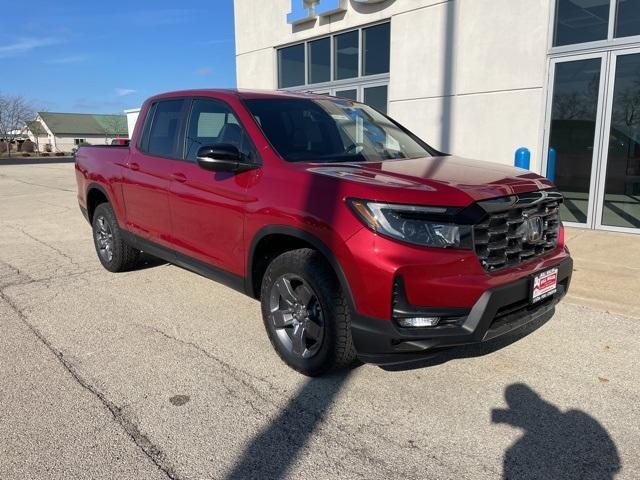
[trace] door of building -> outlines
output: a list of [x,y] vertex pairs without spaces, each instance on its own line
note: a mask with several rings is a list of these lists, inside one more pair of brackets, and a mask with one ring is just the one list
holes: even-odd
[[562,208],[562,218],[567,225],[640,233],[640,48],[612,50],[554,58],[551,62],[545,146],[544,173],[553,179],[565,196],[565,202]]

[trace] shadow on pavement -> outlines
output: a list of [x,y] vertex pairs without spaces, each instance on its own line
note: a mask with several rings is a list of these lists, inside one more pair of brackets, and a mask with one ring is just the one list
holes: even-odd
[[143,252],[138,261],[136,265],[134,270],[138,271],[141,270],[145,270],[150,268],[154,268],[169,264],[164,260],[149,254],[145,252]]
[[493,353],[506,347],[522,339],[542,327],[553,317],[555,312],[551,311],[546,314],[515,330],[495,339],[486,342],[464,346],[452,347],[447,349],[435,350],[431,353],[426,353],[424,358],[405,364],[398,365],[380,366],[387,371],[403,371],[431,367],[443,364],[453,360],[480,357]]
[[227,480],[262,479],[284,479],[288,470],[302,453],[308,441],[313,435],[319,423],[321,422],[348,378],[352,370],[346,370],[322,378],[309,378],[303,386],[289,401],[278,416],[255,437],[247,447],[233,469],[227,476]]
[[582,411],[574,410],[563,412],[556,406],[542,399],[535,391],[523,384],[514,384],[506,387],[505,394],[508,409],[492,409],[492,422],[496,424],[506,424],[523,430],[525,434],[505,452],[503,467],[503,479],[550,479],[577,480],[596,479],[600,480],[613,479],[621,469],[621,461],[615,444],[602,425],[595,419]]

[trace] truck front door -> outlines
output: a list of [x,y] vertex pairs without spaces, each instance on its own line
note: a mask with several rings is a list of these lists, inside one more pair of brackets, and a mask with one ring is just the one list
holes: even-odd
[[184,162],[176,162],[170,189],[170,204],[175,248],[189,256],[225,270],[239,276],[244,276],[244,218],[247,205],[253,200],[247,193],[247,188],[258,173],[256,169],[237,173],[208,171],[199,167],[196,159],[199,148],[206,145],[229,144],[236,146],[246,159],[257,161],[257,155],[247,133],[230,107],[222,101],[210,98],[194,98],[192,103],[185,131]]

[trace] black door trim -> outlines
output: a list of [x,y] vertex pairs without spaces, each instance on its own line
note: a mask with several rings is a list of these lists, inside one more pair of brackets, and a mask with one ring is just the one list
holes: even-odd
[[127,231],[122,231],[122,235],[126,243],[138,249],[160,258],[168,262],[215,281],[233,289],[246,295],[244,278],[229,272],[188,256],[176,251],[157,244]]

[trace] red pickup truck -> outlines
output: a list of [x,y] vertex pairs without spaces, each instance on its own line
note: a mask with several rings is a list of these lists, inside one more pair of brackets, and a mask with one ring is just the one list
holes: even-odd
[[275,350],[289,366],[310,376],[348,365],[356,359],[377,364],[412,362],[437,349],[489,340],[542,317],[549,318],[569,286],[572,267],[558,210],[563,198],[546,178],[513,167],[458,158],[440,153],[392,119],[359,102],[318,95],[234,90],[195,90],[163,94],[146,100],[129,146],[84,146],[75,154],[79,206],[93,228],[94,243],[102,265],[112,273],[132,269],[142,251],[221,282],[261,301],[264,325]]

